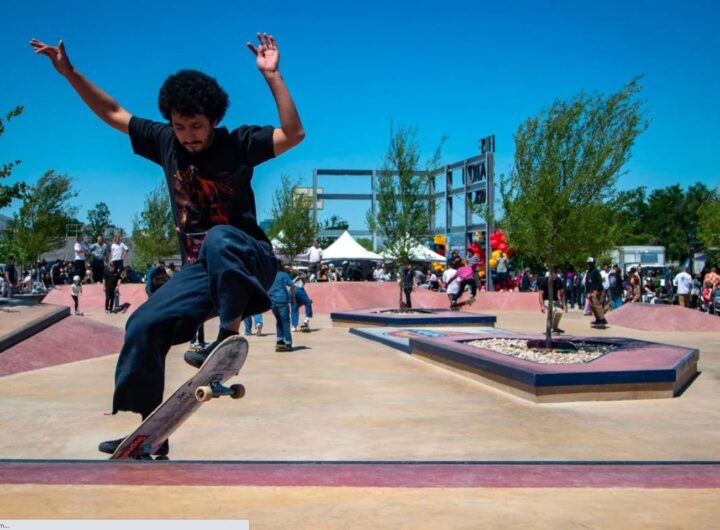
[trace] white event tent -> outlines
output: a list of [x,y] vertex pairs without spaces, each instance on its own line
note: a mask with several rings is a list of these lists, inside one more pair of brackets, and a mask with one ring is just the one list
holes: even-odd
[[366,249],[361,245],[350,235],[346,230],[340,237],[323,251],[322,261],[339,260],[362,260],[383,261],[382,256]]
[[[411,252],[412,260],[422,262],[446,262],[446,257],[420,244],[418,244],[412,248]],[[383,253],[383,257],[388,260],[395,260],[395,254],[392,250],[388,250]]]

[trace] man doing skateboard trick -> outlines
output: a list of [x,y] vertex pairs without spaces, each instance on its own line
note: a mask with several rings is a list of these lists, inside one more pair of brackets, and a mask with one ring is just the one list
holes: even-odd
[[[95,114],[110,126],[128,135],[135,153],[161,166],[167,182],[184,265],[180,271],[133,314],[127,322],[124,345],[117,361],[112,412],[125,411],[138,412],[144,420],[163,401],[166,354],[172,345],[188,342],[207,319],[219,315],[220,328],[217,340],[202,350],[185,353],[185,361],[198,368],[217,345],[226,338],[237,334],[242,318],[268,310],[271,304],[266,291],[272,284],[276,273],[276,260],[269,240],[257,223],[255,201],[251,183],[254,167],[294,147],[304,139],[304,130],[296,108],[279,70],[279,53],[277,43],[271,35],[258,33],[259,45],[246,44],[256,58],[256,64],[269,86],[279,113],[280,127],[243,126],[231,131],[218,126],[228,108],[228,96],[213,78],[196,70],[183,70],[167,78],[160,90],[159,107],[165,123],[140,118],[132,115],[110,96],[76,70],[69,59],[62,41],[54,47],[34,39],[30,42],[36,54],[45,55]],[[111,454],[124,439],[100,443],[99,451]],[[155,453],[167,454],[169,447],[167,440]]]

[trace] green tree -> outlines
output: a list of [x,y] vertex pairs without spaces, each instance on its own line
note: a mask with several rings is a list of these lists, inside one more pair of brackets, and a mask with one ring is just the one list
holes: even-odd
[[698,239],[706,251],[711,252],[715,254],[720,247],[720,192],[714,189],[712,196],[699,207],[698,214],[698,224],[697,235]]
[[13,248],[19,260],[26,263],[36,260],[44,253],[62,247],[65,243],[65,227],[77,214],[77,209],[68,202],[78,194],[72,188],[72,178],[50,170],[45,173],[34,186],[27,186],[21,197],[22,205],[2,235],[2,248]]
[[[344,219],[337,215],[333,214],[330,218],[324,220],[319,223],[319,230],[349,230],[349,223]],[[325,248],[332,244],[338,237],[319,237],[318,240],[320,248]]]
[[164,182],[147,195],[145,199],[144,209],[141,213],[134,216],[133,221],[132,243],[134,254],[133,267],[141,271],[145,271],[147,264],[178,253],[180,249],[173,219],[170,202]]
[[299,186],[299,181],[292,181],[289,176],[282,175],[281,180],[281,186],[275,193],[271,210],[272,223],[269,231],[270,237],[277,239],[280,243],[279,252],[288,258],[293,262],[296,256],[304,252],[312,243],[319,228],[313,223],[312,214],[312,199],[309,195],[295,193],[295,188]]
[[650,236],[648,243],[665,246],[668,259],[682,261],[699,248],[701,239],[699,236],[700,212],[705,203],[712,203],[718,196],[716,191],[708,188],[705,184],[699,182],[684,190],[678,185],[674,185],[652,191],[648,198],[646,215],[644,222]]
[[[13,199],[20,198],[22,194],[26,189],[25,183],[17,183],[11,186],[0,184],[0,209],[7,207]],[[0,180],[11,176],[13,169],[22,162],[16,159],[15,161],[6,163],[0,166]],[[18,106],[5,115],[5,120],[0,119],[0,137],[5,131],[5,127],[4,123],[20,115],[23,110],[23,106]]]
[[[567,101],[556,101],[536,117],[527,119],[518,129],[514,137],[516,145],[514,165],[511,175],[501,181],[500,192],[504,215],[502,223],[511,246],[540,261],[550,270],[561,264],[569,263],[579,266],[588,255],[602,255],[613,245],[617,232],[614,225],[618,218],[613,213],[618,197],[615,185],[637,136],[648,126],[640,103],[634,98],[641,90],[636,78],[618,92],[609,96],[580,94]],[[546,329],[547,347],[551,346],[552,303]]]
[[[396,131],[391,124],[390,135],[390,142],[377,183],[377,212],[367,211],[367,223],[373,233],[380,236],[384,240],[385,248],[389,250],[398,265],[409,265],[413,257],[412,250],[418,243],[430,234],[430,227],[435,215],[437,204],[430,194],[432,178],[439,168],[444,137],[440,142],[433,155],[425,164],[425,168],[421,170],[420,156],[416,129],[400,126]],[[402,283],[399,287],[399,307],[402,307]]]
[[95,207],[89,210],[87,216],[88,220],[88,224],[86,227],[86,235],[92,239],[96,238],[99,234],[104,236],[107,228],[111,225],[109,208],[106,203],[100,202],[95,205]]

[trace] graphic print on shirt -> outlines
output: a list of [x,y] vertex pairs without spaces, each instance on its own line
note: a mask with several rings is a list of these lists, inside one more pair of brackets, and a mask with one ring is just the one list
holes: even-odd
[[190,165],[185,169],[178,169],[173,178],[174,199],[177,215],[177,223],[187,255],[188,263],[194,262],[197,258],[206,233],[212,226],[229,224],[230,218],[230,209],[234,194],[230,173],[225,172],[211,176],[203,175],[196,166]]

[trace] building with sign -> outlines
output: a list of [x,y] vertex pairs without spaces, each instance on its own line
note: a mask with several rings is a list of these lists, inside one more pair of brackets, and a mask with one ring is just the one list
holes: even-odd
[[[466,248],[481,235],[480,245],[487,249],[489,235],[488,218],[492,218],[494,199],[494,168],[495,136],[490,136],[480,140],[480,154],[442,167],[432,176],[430,193],[438,205],[436,217],[428,228],[428,236],[437,235],[445,235],[447,255],[456,248],[464,257]],[[318,223],[318,211],[328,204],[338,201],[366,201],[369,212],[375,212],[377,207],[377,179],[383,170],[366,170],[314,169],[311,189],[302,189],[303,193],[312,193],[313,219]],[[350,177],[360,177],[370,180],[370,193],[326,193],[321,181],[328,179],[346,179]],[[359,229],[351,225],[349,232],[354,236],[372,237],[373,249],[377,250],[379,242],[377,236],[365,227]],[[323,230],[319,233],[319,237],[339,237],[343,231]],[[485,211],[482,215],[477,211]]]

